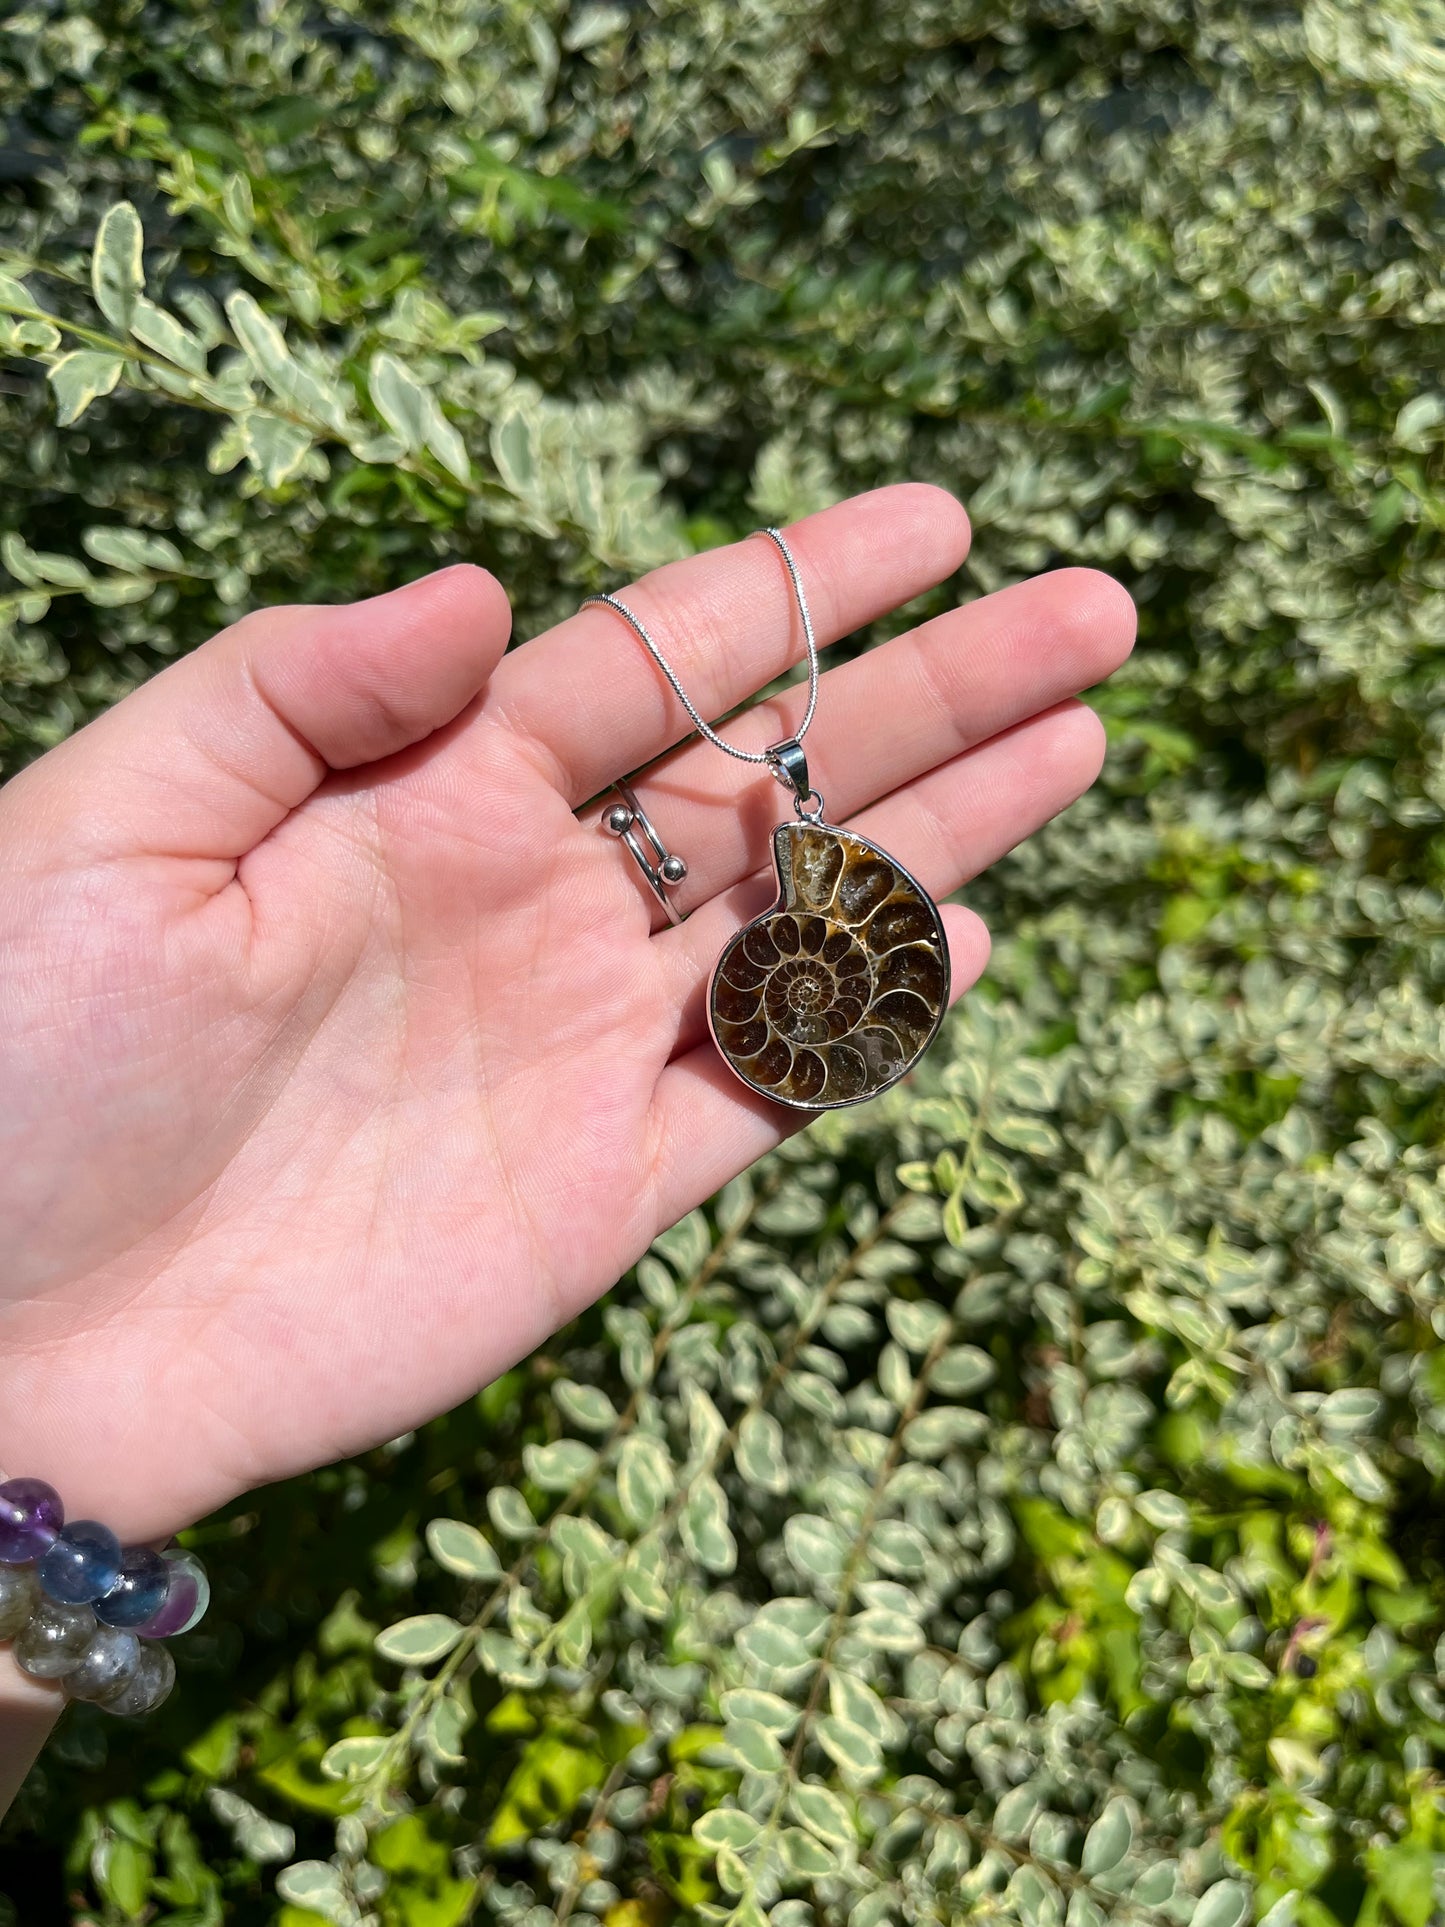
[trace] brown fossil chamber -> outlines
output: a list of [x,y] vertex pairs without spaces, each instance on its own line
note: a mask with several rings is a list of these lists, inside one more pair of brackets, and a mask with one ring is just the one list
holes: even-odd
[[752,1088],[793,1107],[820,1110],[858,1102],[884,1089],[907,1072],[933,1038],[948,1003],[948,946],[936,905],[887,854],[853,833],[812,822],[783,823],[774,833],[774,855],[782,890],[778,906],[741,930],[723,951],[712,978],[709,1009],[714,1039],[733,1071]]

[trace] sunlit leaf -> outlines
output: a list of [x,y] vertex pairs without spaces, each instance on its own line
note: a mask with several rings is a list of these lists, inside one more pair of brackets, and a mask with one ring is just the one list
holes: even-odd
[[462,1627],[447,1615],[429,1612],[393,1624],[376,1637],[376,1649],[381,1656],[402,1665],[427,1665],[449,1653],[462,1635]]
[[63,356],[49,366],[48,377],[57,399],[57,421],[62,427],[73,423],[93,401],[112,392],[124,371],[124,359],[116,355],[89,350],[77,350]]
[[120,202],[110,207],[100,222],[91,263],[91,280],[96,303],[107,320],[120,332],[128,331],[138,296],[142,294],[145,283],[142,263],[143,235],[139,216],[129,202]]

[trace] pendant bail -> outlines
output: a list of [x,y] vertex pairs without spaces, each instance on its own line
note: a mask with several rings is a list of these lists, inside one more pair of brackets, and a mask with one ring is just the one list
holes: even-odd
[[776,780],[792,793],[795,812],[801,820],[817,823],[823,820],[824,798],[811,785],[806,756],[798,740],[792,738],[773,746],[764,752],[764,758]]
[[796,738],[791,738],[770,747],[766,752],[768,766],[777,781],[784,787],[792,791],[797,801],[806,803],[812,793],[805,751]]

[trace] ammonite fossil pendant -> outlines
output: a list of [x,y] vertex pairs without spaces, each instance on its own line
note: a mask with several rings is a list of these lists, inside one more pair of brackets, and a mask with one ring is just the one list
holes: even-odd
[[913,1066],[936,1034],[948,1003],[950,958],[939,910],[927,893],[893,858],[861,836],[806,815],[777,827],[772,843],[781,892],[776,906],[741,930],[724,949],[711,980],[708,1014],[715,1042],[734,1073],[751,1088],[786,1106],[816,1111],[856,1104],[891,1086]]

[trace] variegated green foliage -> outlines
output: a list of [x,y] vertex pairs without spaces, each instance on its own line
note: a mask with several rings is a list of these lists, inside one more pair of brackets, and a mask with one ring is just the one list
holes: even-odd
[[524,634],[618,574],[903,474],[941,479],[970,499],[976,587],[1072,559],[1115,569],[1142,601],[1141,651],[1100,703],[1113,744],[1102,788],[971,891],[1000,934],[993,969],[909,1090],[823,1123],[663,1239],[605,1304],[459,1414],[206,1528],[218,1608],[181,1654],[185,1690],[149,1732],[119,1738],[78,1707],[13,1822],[64,1848],[81,1918],[439,1927],[471,1917],[515,1927],[1002,1922],[1028,1927],[1426,1927],[1445,1913],[1445,1324],[1442,490],[1441,7],[1433,0],[1268,10],[1151,0],[584,4],[196,8],[169,0],[134,15],[32,7],[0,42],[0,92],[22,156],[2,205],[0,726],[18,763],[246,606],[365,593],[460,555],[488,561],[515,591]]

